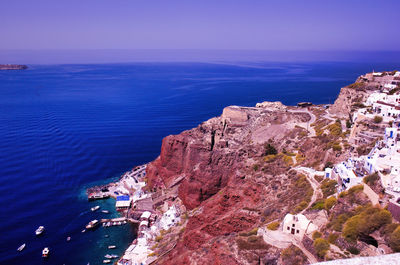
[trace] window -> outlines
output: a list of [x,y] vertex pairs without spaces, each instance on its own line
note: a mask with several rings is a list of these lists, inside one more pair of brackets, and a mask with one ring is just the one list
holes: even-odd
[[297,233],[299,233],[299,230],[297,230]]
[[292,227],[295,227],[295,224],[292,224]]
[[288,225],[287,230],[290,230],[290,227]]

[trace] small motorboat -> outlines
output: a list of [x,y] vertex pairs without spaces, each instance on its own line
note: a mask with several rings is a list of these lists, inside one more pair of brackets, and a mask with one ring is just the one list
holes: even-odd
[[23,249],[24,251],[24,249],[26,246],[25,242],[24,244],[23,244],[19,247],[18,247],[17,251],[21,252]]
[[99,225],[100,224],[98,220],[96,219],[91,221],[86,225],[86,229],[93,229]]
[[111,259],[114,259],[120,257],[118,255],[112,254],[111,255]]
[[107,253],[104,257],[107,259],[111,259],[112,257],[112,255],[108,254]]
[[101,207],[97,205],[97,206],[92,207],[91,210],[91,211],[95,211],[99,209]]
[[84,229],[80,232],[85,233],[86,231],[86,229]]
[[49,249],[50,248],[46,247],[42,250],[42,256],[43,258],[47,258],[49,254]]
[[110,212],[107,210],[103,210],[100,212],[108,214]]
[[108,249],[115,249],[117,247],[115,245],[112,245],[108,246]]
[[67,240],[68,243],[71,239],[71,237],[69,235],[66,240]]
[[37,236],[41,235],[44,231],[45,230],[44,226],[39,226],[35,231],[36,236]]
[[107,238],[110,236],[106,234],[104,237]]
[[103,263],[111,263],[111,260],[109,259],[105,259],[107,260],[103,260]]

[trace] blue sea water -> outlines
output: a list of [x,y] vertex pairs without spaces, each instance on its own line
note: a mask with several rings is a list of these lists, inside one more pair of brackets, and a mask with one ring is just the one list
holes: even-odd
[[[29,65],[29,69],[24,71],[0,71],[0,199],[1,203],[0,244],[0,264],[102,264],[103,256],[107,253],[121,254],[134,238],[134,227],[124,226],[105,229],[100,228],[92,232],[80,233],[85,224],[92,219],[113,215],[117,217],[112,199],[100,202],[86,202],[85,189],[92,185],[111,181],[134,166],[151,161],[158,156],[162,138],[196,126],[203,121],[220,114],[225,106],[232,105],[252,106],[261,101],[281,101],[286,104],[293,105],[301,101],[311,101],[316,104],[333,103],[342,86],[353,82],[361,74],[374,70],[390,70],[399,68],[400,64],[388,63],[288,63],[246,63],[225,64],[205,63],[153,63],[66,65]],[[107,215],[100,212],[92,213],[89,209],[96,204],[113,212]],[[41,257],[41,249],[46,246],[50,247],[51,255],[45,262]],[[34,237],[34,231],[40,225],[44,225],[47,229],[42,237]],[[15,250],[24,242],[28,245],[21,254]],[[118,245],[114,252],[107,249],[107,245]],[[71,236],[72,240],[66,243],[66,236]]]

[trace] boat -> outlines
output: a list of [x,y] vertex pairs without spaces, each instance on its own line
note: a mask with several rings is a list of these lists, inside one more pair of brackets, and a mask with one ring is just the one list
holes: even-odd
[[44,231],[45,230],[44,226],[40,226],[36,229],[35,233],[37,236],[41,235]]
[[108,254],[107,253],[104,257],[108,259],[111,259],[112,257],[112,255]]
[[105,259],[107,260],[103,260],[103,263],[110,263],[112,261],[109,259]]
[[115,245],[112,245],[108,246],[108,249],[115,249],[117,247]]
[[71,239],[72,238],[68,236],[66,240],[67,240],[68,243]]
[[107,210],[103,210],[100,212],[108,214],[110,212]]
[[111,258],[114,259],[120,257],[118,255],[112,254],[111,253]]
[[106,238],[107,238],[110,236],[108,235],[103,236]]
[[86,231],[86,229],[84,229],[80,232],[85,233]]
[[96,219],[91,221],[86,225],[86,229],[93,229],[99,225],[99,221]]
[[92,207],[91,210],[91,211],[95,211],[99,209],[101,207],[97,205],[97,206]]
[[118,258],[118,255],[112,254],[106,254],[104,257],[108,259],[113,259]]
[[19,247],[18,248],[17,250],[20,252],[21,251],[25,248],[26,244],[25,243],[23,244]]
[[42,250],[42,256],[43,258],[47,258],[49,254],[49,249],[50,248],[46,247]]

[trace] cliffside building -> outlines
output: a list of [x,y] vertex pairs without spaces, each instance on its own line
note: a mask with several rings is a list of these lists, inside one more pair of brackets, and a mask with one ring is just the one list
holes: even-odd
[[301,239],[306,235],[310,235],[319,228],[309,220],[302,214],[293,215],[291,214],[287,214],[284,219],[282,228],[284,233],[291,234]]

